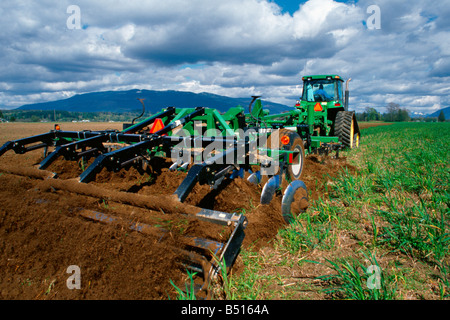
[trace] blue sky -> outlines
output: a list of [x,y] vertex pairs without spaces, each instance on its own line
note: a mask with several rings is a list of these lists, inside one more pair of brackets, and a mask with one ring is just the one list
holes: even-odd
[[[336,1],[328,0],[289,1],[281,0],[98,0],[94,1],[82,0],[2,0],[0,4],[0,108],[13,108],[29,103],[56,100],[87,92],[110,90],[144,89],[207,92],[235,97],[249,97],[257,94],[268,100],[293,105],[301,94],[301,76],[308,74],[330,73],[353,79],[350,83],[351,109],[361,112],[368,107],[374,107],[381,111],[391,101],[413,112],[430,113],[450,105],[450,0],[442,1],[417,0],[411,1],[387,0]],[[378,17],[368,8],[378,8]],[[72,11],[74,4],[79,11]]]

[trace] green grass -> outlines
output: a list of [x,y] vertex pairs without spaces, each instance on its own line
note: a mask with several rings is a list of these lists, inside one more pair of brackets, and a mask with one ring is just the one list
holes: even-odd
[[430,213],[422,203],[411,207],[399,206],[392,207],[392,202],[390,210],[379,210],[377,213],[384,218],[388,225],[383,228],[383,232],[379,237],[378,244],[386,244],[394,250],[397,250],[408,255],[423,258],[431,258],[437,261],[441,261],[448,253],[448,246],[450,242],[450,235],[445,223],[446,219],[442,211],[438,217]]
[[372,186],[367,193],[368,197],[376,198],[382,208],[375,210],[374,214],[382,218],[385,222],[380,230],[380,245],[385,244],[406,254],[422,259],[427,258],[438,262],[447,257],[450,238],[448,221],[450,198],[449,194],[450,176],[449,164],[450,160],[449,144],[450,138],[450,125],[446,123],[438,124],[406,123],[383,128],[379,127],[368,129],[365,135],[371,142],[364,155],[366,165],[363,169],[366,181],[373,181]]
[[[279,231],[273,254],[282,256],[291,275],[282,273],[275,262],[262,260],[260,255],[243,251],[242,258],[246,267],[242,275],[233,279],[234,296],[239,299],[256,299],[273,296],[300,299],[309,299],[313,293],[317,299],[449,299],[449,288],[450,201],[450,123],[398,123],[388,126],[373,127],[362,130],[360,148],[340,153],[351,164],[359,169],[354,173],[344,170],[327,184],[326,194],[311,203],[306,213],[299,215],[291,225]],[[378,265],[383,276],[381,290],[370,290],[367,285],[369,265]],[[314,274],[316,282],[305,284],[308,278],[295,278],[294,274]],[[285,283],[289,280],[294,285],[280,286],[280,278]],[[364,252],[377,252],[377,260],[370,254],[360,254]]]
[[[195,289],[194,278],[196,273],[195,272],[191,272],[187,269],[187,273],[189,280],[190,281],[185,283],[185,288],[183,289],[179,287],[170,279],[170,282],[173,287],[177,293],[176,301],[177,300],[197,300],[196,294],[195,293]],[[169,294],[169,298],[170,300],[170,296]]]
[[244,250],[241,254],[245,268],[241,275],[238,277],[231,277],[230,282],[231,289],[233,292],[233,299],[242,300],[258,300],[266,298],[271,298],[273,295],[268,288],[268,283],[274,280],[274,275],[269,275],[264,273],[265,257],[251,250]]
[[329,268],[335,271],[335,274],[317,277],[320,279],[331,284],[324,288],[323,292],[329,295],[340,299],[363,300],[390,300],[395,298],[396,287],[393,283],[392,278],[385,275],[374,256],[369,254],[365,256],[371,265],[366,267],[365,264],[354,258],[341,259],[335,262],[326,259]]
[[309,251],[313,250],[319,247],[329,247],[325,241],[328,239],[330,231],[330,224],[326,221],[318,222],[319,219],[306,214],[303,219],[296,219],[289,228],[280,230],[280,235],[284,242],[284,246],[290,253],[294,253],[300,250]]

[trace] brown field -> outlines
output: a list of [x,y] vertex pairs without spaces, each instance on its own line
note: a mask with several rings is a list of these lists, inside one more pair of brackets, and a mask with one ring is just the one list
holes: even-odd
[[[151,224],[163,217],[163,213],[104,199],[44,187],[45,181],[11,174],[5,169],[0,174],[0,235],[2,239],[0,247],[0,267],[2,271],[0,282],[0,299],[32,299],[43,300],[62,299],[148,299],[155,300],[176,298],[176,292],[170,282],[182,283],[186,276],[176,262],[177,256],[170,248],[171,243],[151,236],[125,229],[122,225],[107,225],[89,220],[79,215],[79,210],[85,209],[105,213],[112,213],[121,217]],[[186,201],[190,205],[227,212],[252,212],[247,217],[248,221],[243,246],[252,246],[252,250],[264,250],[285,224],[281,216],[281,196],[277,196],[269,205],[259,205],[261,187],[249,183],[244,179],[236,179],[212,191],[209,186],[196,186]],[[114,173],[103,171],[91,185],[113,191],[120,191],[145,195],[171,195],[176,189],[187,173],[169,171],[167,163],[141,176],[134,168]],[[353,170],[344,157],[331,160],[310,156],[306,160],[303,179],[315,199],[323,190],[316,186],[327,174],[329,179],[344,167]],[[10,140],[47,132],[54,128],[52,123],[1,123],[0,128],[0,145]],[[43,159],[43,150],[36,150],[22,155],[9,151],[0,158],[0,168],[32,168]],[[75,178],[82,172],[77,162],[58,160],[47,170],[57,173],[60,180],[69,180]],[[121,129],[122,123],[62,123],[62,130],[90,130]],[[81,289],[68,289],[66,282],[69,276],[66,269],[72,265],[79,266],[81,271]],[[206,230],[199,223],[185,228],[194,235],[219,236],[211,234],[216,230]],[[235,266],[237,272],[243,268],[238,257]]]
[[375,122],[358,122],[359,127],[360,129],[364,129],[372,127],[381,126],[391,125],[394,123],[389,123],[377,121],[373,121]]

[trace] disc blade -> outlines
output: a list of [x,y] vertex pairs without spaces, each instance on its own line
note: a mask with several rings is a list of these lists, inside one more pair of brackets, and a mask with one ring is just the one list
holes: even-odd
[[280,178],[277,174],[276,176],[272,176],[264,186],[261,194],[261,198],[260,203],[262,204],[266,204],[270,203],[277,189],[279,188],[280,184]]
[[294,202],[294,197],[298,189],[304,189],[305,191],[305,196],[300,199],[303,200],[303,199],[307,200],[307,188],[304,182],[300,180],[295,180],[289,184],[284,193],[282,200],[282,213],[283,217],[287,223],[290,223],[293,219],[294,218],[291,212],[291,207],[293,200]]

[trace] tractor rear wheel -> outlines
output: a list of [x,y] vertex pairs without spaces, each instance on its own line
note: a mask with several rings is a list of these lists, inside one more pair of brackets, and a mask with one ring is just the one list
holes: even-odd
[[346,111],[339,111],[336,115],[334,130],[335,135],[338,137],[340,142],[346,147],[350,148],[350,149],[359,147],[360,134],[357,126],[356,119],[354,112]]

